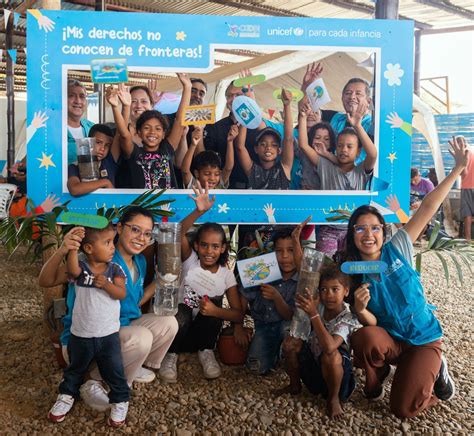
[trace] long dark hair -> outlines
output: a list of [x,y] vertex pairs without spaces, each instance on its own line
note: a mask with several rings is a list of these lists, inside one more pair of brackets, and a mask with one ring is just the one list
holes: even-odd
[[229,246],[224,229],[221,225],[217,223],[207,222],[200,226],[197,231],[195,236],[194,241],[199,244],[200,239],[205,232],[211,232],[218,233],[221,237],[222,242],[225,246],[225,250],[220,256],[217,262],[220,266],[226,266],[228,261],[229,255]]
[[372,215],[376,216],[379,221],[383,226],[383,235],[385,241],[386,233],[386,224],[384,219],[381,213],[375,208],[371,206],[367,205],[363,205],[356,209],[352,214],[349,220],[347,233],[346,237],[345,250],[341,254],[339,262],[341,263],[345,261],[357,261],[361,260],[359,249],[356,247],[354,239],[354,226],[357,222],[360,216],[367,215]]
[[129,222],[136,216],[141,215],[151,219],[152,223],[154,220],[154,218],[152,213],[148,210],[140,206],[130,206],[125,209],[121,216],[119,220],[119,222],[123,225]]

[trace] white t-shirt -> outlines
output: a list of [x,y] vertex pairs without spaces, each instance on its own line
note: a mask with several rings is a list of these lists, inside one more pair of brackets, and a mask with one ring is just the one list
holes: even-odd
[[[119,331],[120,325],[120,301],[111,297],[105,290],[93,286],[94,275],[85,261],[79,262],[83,272],[74,281],[76,295],[72,315],[71,333],[82,338],[104,337]],[[123,269],[116,263],[110,262],[107,269],[103,274],[112,284],[115,277],[126,277]]]
[[68,129],[74,139],[81,139],[85,137],[83,128],[82,126],[76,127],[72,127],[68,126]]
[[182,286],[184,294],[184,303],[190,307],[195,308],[199,307],[199,299],[206,294],[209,298],[220,297],[225,293],[227,289],[237,285],[233,272],[223,266],[219,266],[218,270],[214,273],[204,269],[200,266],[200,262],[196,252],[193,250],[189,258],[184,262],[182,271],[184,278]]

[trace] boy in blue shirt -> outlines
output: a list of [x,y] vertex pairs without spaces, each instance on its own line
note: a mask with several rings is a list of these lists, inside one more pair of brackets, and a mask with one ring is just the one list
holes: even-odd
[[[242,324],[235,325],[235,341],[242,346],[249,347],[246,365],[253,372],[264,375],[274,368],[278,360],[280,347],[285,334],[289,327],[289,323],[292,317],[295,303],[295,295],[297,284],[297,274],[294,253],[295,249],[292,235],[293,229],[287,227],[276,231],[272,238],[277,259],[282,275],[282,279],[273,283],[245,289],[240,289],[241,306],[245,314],[248,307],[254,321],[255,331],[253,338],[244,329]],[[299,245],[299,240],[295,243]]]

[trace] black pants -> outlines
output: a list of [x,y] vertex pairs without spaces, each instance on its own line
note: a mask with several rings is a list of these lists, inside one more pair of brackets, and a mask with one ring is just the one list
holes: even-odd
[[106,382],[110,389],[109,398],[110,403],[117,403],[129,401],[129,388],[124,373],[120,343],[119,332],[104,337],[94,338],[82,338],[71,334],[68,344],[68,351],[71,362],[64,371],[63,379],[59,387],[59,393],[64,394],[79,398],[79,388],[83,382],[86,373],[91,362],[95,360],[103,380]]
[[[193,320],[192,313],[192,308],[184,304],[179,304],[178,313],[175,315],[178,322],[179,329],[172,344],[168,350],[170,353],[191,352],[201,351],[207,349],[214,349],[216,345],[218,337],[222,327],[223,321],[218,318],[203,315],[199,312]],[[213,303],[222,308],[222,297],[214,299],[210,299]]]

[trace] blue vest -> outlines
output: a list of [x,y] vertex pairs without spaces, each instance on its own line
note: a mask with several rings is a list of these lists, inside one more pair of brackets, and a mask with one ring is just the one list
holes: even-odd
[[364,274],[363,281],[370,283],[370,300],[368,304],[368,310],[372,312],[377,319],[377,325],[383,328],[396,339],[415,345],[420,345],[432,342],[442,337],[442,330],[439,322],[433,313],[434,306],[427,304],[419,275],[392,243],[389,242],[383,246],[381,260],[387,263],[388,267],[384,273],[375,275]]
[[112,261],[120,265],[126,274],[126,295],[125,299],[121,300],[120,311],[120,326],[126,326],[130,325],[131,321],[141,316],[142,314],[139,304],[144,294],[144,280],[146,272],[146,258],[141,254],[133,257],[133,260],[138,271],[138,276],[136,281],[134,284],[130,272],[122,256],[118,250],[116,250]]
[[[133,283],[129,270],[118,250],[116,250],[112,261],[120,265],[126,274],[126,298],[120,301],[120,323],[121,327],[128,326],[133,319],[139,318],[142,314],[141,310],[138,304],[142,298],[144,293],[143,285],[146,271],[146,261],[144,256],[140,254],[133,258],[138,271],[138,277],[135,283]],[[72,312],[76,296],[74,283],[70,282],[68,286],[68,290],[66,300],[66,304],[68,309],[67,314],[62,318],[63,330],[61,334],[60,341],[62,345],[67,345],[69,340],[72,321]]]

